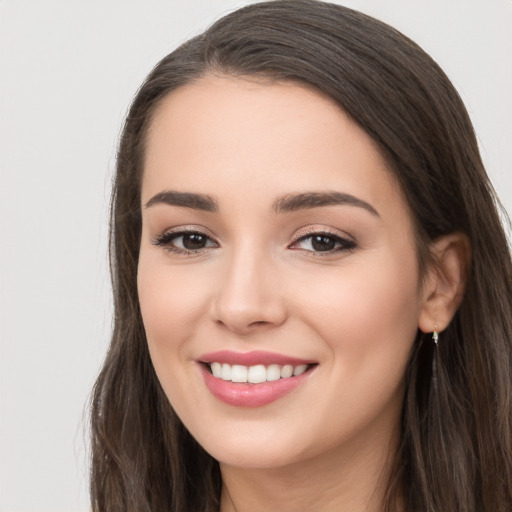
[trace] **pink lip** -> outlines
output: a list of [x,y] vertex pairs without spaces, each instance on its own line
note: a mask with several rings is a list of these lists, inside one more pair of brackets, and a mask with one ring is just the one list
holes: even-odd
[[253,408],[263,406],[272,403],[297,388],[309,378],[312,371],[308,371],[298,376],[258,384],[242,383],[235,383],[214,377],[208,370],[204,364],[199,364],[203,377],[205,383],[210,392],[218,399],[227,404],[232,406]]
[[252,366],[260,364],[267,366],[272,364],[297,366],[307,364],[313,364],[317,361],[311,360],[305,360],[281,354],[263,351],[237,352],[233,351],[223,350],[204,354],[197,359],[203,363],[209,363],[214,362],[230,364],[231,365],[236,364],[246,366]]

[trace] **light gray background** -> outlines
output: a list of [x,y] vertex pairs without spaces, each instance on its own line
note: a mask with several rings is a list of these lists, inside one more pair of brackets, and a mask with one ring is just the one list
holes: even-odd
[[[222,0],[0,0],[0,65],[1,267],[1,361],[0,510],[4,512],[68,512],[88,510],[86,423],[84,407],[109,338],[111,312],[106,257],[106,220],[116,141],[123,117],[132,95],[153,65],[179,43],[201,31],[217,17],[247,2]],[[509,212],[512,208],[511,148],[512,140],[512,2],[508,0],[356,0],[338,2],[364,11],[392,24],[422,45],[444,68],[465,100],[475,125],[488,170]]]

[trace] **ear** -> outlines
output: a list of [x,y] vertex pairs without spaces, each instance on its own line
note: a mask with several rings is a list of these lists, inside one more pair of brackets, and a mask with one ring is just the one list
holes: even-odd
[[463,298],[468,270],[470,265],[471,255],[471,248],[469,240],[464,233],[452,233],[436,240],[430,246],[432,260],[423,284],[423,300],[418,323],[419,328],[423,333],[432,332],[436,329],[441,332],[447,327],[455,314]]

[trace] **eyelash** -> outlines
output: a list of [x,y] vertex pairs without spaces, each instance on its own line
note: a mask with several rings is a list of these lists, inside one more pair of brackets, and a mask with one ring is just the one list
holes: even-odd
[[[159,246],[174,254],[192,256],[201,254],[207,247],[200,248],[195,250],[177,247],[171,244],[173,241],[181,237],[197,235],[206,239],[206,243],[214,241],[206,234],[197,230],[180,230],[182,231],[168,232],[156,237],[152,242],[155,246]],[[218,245],[214,242],[214,247]]]
[[[217,243],[208,235],[198,230],[182,230],[174,232],[168,232],[158,236],[152,241],[153,245],[162,247],[173,254],[189,256],[199,255],[203,253],[206,249],[218,247]],[[340,252],[349,252],[354,250],[357,246],[355,241],[340,236],[327,231],[315,230],[301,236],[294,240],[289,247],[293,250],[302,250],[312,254],[316,257],[323,257]],[[311,245],[314,237],[328,239],[339,246],[331,250],[321,251],[317,251],[292,247],[311,238]],[[177,247],[172,244],[176,239],[194,235],[206,238],[206,244],[213,242],[211,245],[196,249],[189,249]]]
[[297,238],[289,247],[291,248],[301,242],[311,239],[311,245],[315,242],[312,240],[316,237],[330,240],[338,247],[325,251],[317,251],[306,249],[294,249],[297,250],[303,250],[308,252],[317,257],[322,257],[341,252],[350,252],[357,248],[356,242],[352,240],[327,231],[318,230],[314,230]]

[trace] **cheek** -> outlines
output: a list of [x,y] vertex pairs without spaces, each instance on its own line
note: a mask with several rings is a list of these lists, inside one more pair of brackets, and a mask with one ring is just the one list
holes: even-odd
[[139,299],[144,326],[153,363],[158,374],[160,368],[165,369],[166,365],[179,358],[186,358],[187,341],[193,334],[194,329],[204,312],[206,300],[203,287],[199,287],[196,280],[191,281],[187,272],[168,268],[160,262],[152,261],[151,256],[146,257],[141,250],[138,274],[138,287]]
[[406,362],[412,343],[416,336],[420,306],[417,263],[414,252],[408,258],[398,258],[391,252],[387,254],[378,253],[378,259],[371,254],[363,261],[330,271],[328,278],[321,280],[326,285],[318,286],[318,279],[310,283],[303,283],[303,288],[310,290],[305,294],[301,294],[303,301],[299,308],[307,314],[307,322],[326,341],[335,359],[346,365],[351,374],[355,374],[356,368],[375,364],[376,372],[391,353],[397,362]]
[[416,262],[413,257],[408,261],[400,260],[400,265],[394,263],[392,257],[387,261],[380,256],[380,265],[347,266],[330,273],[330,279],[321,287],[312,283],[304,283],[310,292],[301,294],[303,301],[299,306],[310,331],[327,350],[322,353],[322,364],[329,381],[321,400],[317,399],[326,442],[336,443],[342,430],[347,438],[362,430],[364,426],[383,418],[385,424],[394,424],[402,404],[404,376],[411,349],[416,336],[419,305]]
[[183,421],[195,416],[190,409],[191,403],[187,397],[197,395],[200,384],[197,380],[190,379],[189,373],[193,365],[192,356],[194,333],[204,314],[206,301],[204,287],[199,287],[197,280],[191,280],[188,272],[178,269],[171,269],[160,261],[152,261],[150,257],[146,258],[141,250],[138,274],[138,289],[140,306],[151,360],[158,379],[167,397]]

